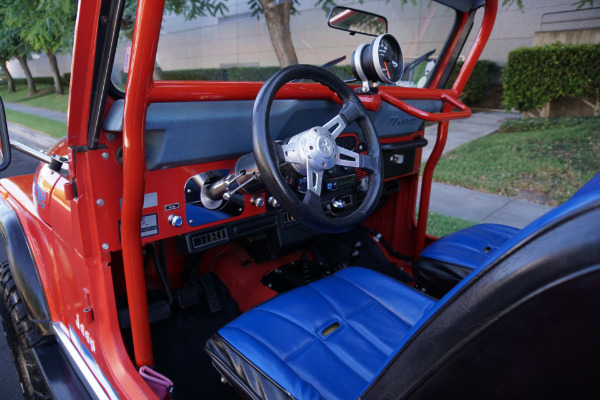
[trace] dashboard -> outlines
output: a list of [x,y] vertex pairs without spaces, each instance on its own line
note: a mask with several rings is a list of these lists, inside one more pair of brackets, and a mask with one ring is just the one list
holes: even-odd
[[[250,124],[253,102],[249,101],[155,103],[150,105],[147,111],[145,145],[147,170],[146,177],[146,193],[142,221],[142,241],[152,241],[174,236],[181,253],[195,253],[235,240],[252,240],[252,248],[268,247],[258,253],[275,256],[289,250],[320,234],[294,220],[264,187],[238,191],[220,205],[208,207],[202,195],[203,187],[233,172],[238,157],[252,151]],[[415,172],[415,149],[424,145],[426,141],[414,133],[422,129],[422,121],[384,103],[378,111],[369,113],[382,142],[384,170],[384,194],[400,190],[397,178]],[[332,102],[321,100],[279,100],[274,102],[270,126],[271,134],[274,140],[290,137],[305,129],[326,122],[339,111],[340,106]],[[368,182],[363,171],[351,167],[335,166],[323,174],[321,205],[323,213],[344,216],[356,208],[368,187]],[[113,140],[107,140],[108,151],[115,155],[111,168],[122,168],[122,144],[120,139],[123,125],[123,100],[117,100],[108,112],[102,128]],[[339,146],[358,152],[366,151],[359,126],[352,124],[335,140]],[[100,227],[110,238],[103,239],[114,249],[120,247],[120,233],[112,226]],[[288,184],[300,198],[306,191],[306,178],[298,176],[289,179]],[[436,101],[414,101],[413,105],[439,112],[442,103]],[[121,212],[117,202],[111,206],[117,221]]]

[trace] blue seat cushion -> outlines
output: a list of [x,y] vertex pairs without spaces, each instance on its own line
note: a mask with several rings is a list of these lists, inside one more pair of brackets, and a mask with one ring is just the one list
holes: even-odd
[[491,253],[520,231],[519,229],[505,225],[485,223],[469,227],[449,234],[441,238],[429,246],[421,253],[421,257],[439,260],[452,264],[466,267],[472,270],[486,261]]
[[267,393],[277,392],[276,397],[345,399],[357,398],[388,362],[411,329],[436,303],[433,299],[391,278],[363,268],[354,267],[345,269],[334,275],[281,295],[247,312],[220,330],[208,341],[207,350],[215,365],[228,380],[238,380],[240,375],[246,378],[235,386],[242,387],[246,395],[265,397]]
[[413,266],[413,274],[422,287],[435,297],[441,297],[475,268],[485,263],[494,252],[511,238],[520,233],[519,229],[504,225],[485,223],[469,227],[449,234],[437,240],[422,251],[418,260]]

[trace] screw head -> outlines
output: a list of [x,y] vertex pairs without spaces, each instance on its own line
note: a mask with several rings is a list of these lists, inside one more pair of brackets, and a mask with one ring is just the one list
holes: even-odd
[[96,202],[97,206],[103,206],[105,203],[103,199],[98,199]]
[[109,244],[107,243],[103,243],[101,247],[102,247],[103,250],[108,250],[109,248]]
[[107,152],[103,152],[102,154],[102,158],[106,160],[107,159],[109,158],[109,153]]

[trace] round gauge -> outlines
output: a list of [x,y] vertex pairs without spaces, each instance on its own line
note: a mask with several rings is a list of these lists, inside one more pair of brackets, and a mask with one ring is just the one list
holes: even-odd
[[351,61],[352,70],[356,78],[363,81],[378,81],[386,83],[394,83],[401,79],[403,68],[403,58],[401,49],[397,40],[390,34],[386,33],[377,37],[369,44],[361,44],[353,54]]

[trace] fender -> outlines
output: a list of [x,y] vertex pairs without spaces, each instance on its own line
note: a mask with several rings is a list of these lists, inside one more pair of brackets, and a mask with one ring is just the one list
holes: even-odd
[[45,294],[34,259],[21,224],[15,212],[5,199],[0,198],[0,231],[4,237],[6,248],[6,254],[14,282],[25,304],[27,313],[30,319],[34,324],[38,332],[43,335],[52,335],[53,333],[49,309]]

